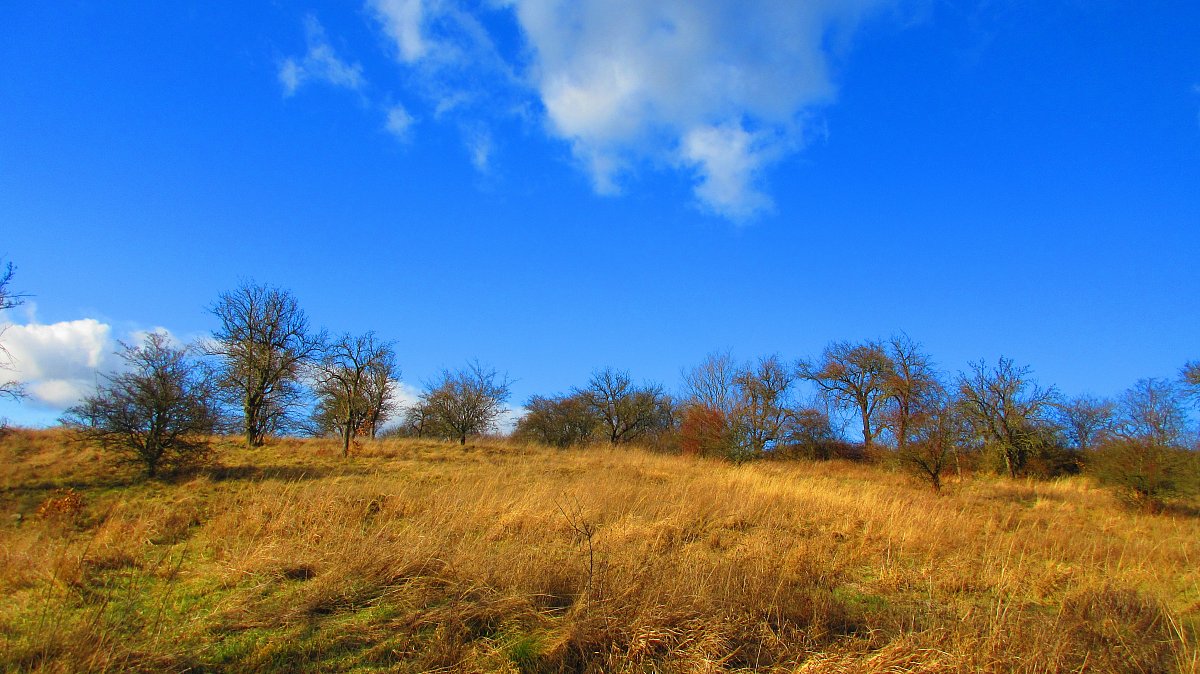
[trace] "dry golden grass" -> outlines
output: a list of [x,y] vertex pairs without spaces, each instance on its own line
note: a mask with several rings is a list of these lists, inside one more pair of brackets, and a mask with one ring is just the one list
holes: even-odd
[[[224,447],[219,464],[171,482],[128,483],[90,449],[73,446],[58,432],[18,432],[0,444],[0,597],[0,665],[18,671],[637,671],[696,672],[740,670],[823,672],[1198,672],[1200,518],[1132,513],[1082,478],[1043,484],[982,478],[951,484],[940,497],[902,475],[846,463],[764,462],[738,467],[716,461],[604,448],[565,451],[497,442],[457,445],[417,441],[367,442],[347,461],[333,442],[285,440],[256,451]],[[83,505],[40,506],[70,487]]]

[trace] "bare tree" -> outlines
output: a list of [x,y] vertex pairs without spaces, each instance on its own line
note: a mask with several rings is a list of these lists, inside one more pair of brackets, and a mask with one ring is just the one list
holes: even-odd
[[1163,447],[1182,447],[1187,429],[1188,417],[1179,388],[1172,381],[1158,378],[1140,379],[1134,386],[1124,392],[1118,401],[1115,431],[1121,437],[1132,440],[1140,440]]
[[701,405],[705,408],[718,411],[726,416],[731,415],[738,398],[737,384],[736,380],[740,369],[728,351],[710,353],[700,364],[683,372],[684,390],[688,398],[687,402]]
[[365,394],[368,412],[363,425],[366,434],[372,439],[376,438],[382,425],[394,417],[399,409],[395,394],[397,382],[400,377],[400,371],[395,362],[392,346],[388,344],[389,357],[387,363],[377,363],[368,372],[367,386]]
[[222,369],[219,382],[229,401],[240,409],[246,445],[252,447],[261,446],[266,435],[286,430],[294,420],[293,414],[299,403],[301,371],[320,351],[325,335],[311,332],[307,317],[290,292],[273,287],[245,282],[234,290],[221,294],[210,310],[221,321],[209,347],[210,354],[221,357]]
[[1040,431],[1058,397],[1056,388],[1042,388],[1032,378],[1032,370],[1027,366],[1017,366],[1012,359],[1000,357],[995,367],[989,367],[984,360],[971,364],[971,373],[960,373],[958,383],[959,403],[965,416],[972,424],[978,435],[1001,452],[1005,467],[1010,476],[1015,477],[1022,472],[1036,445],[1045,436]]
[[663,409],[666,399],[661,386],[654,384],[639,386],[633,384],[628,372],[608,368],[594,372],[586,388],[576,392],[599,420],[611,444],[628,443],[655,429],[663,421]]
[[497,421],[506,411],[504,404],[510,395],[511,383],[507,377],[498,374],[495,369],[481,365],[478,361],[473,361],[464,368],[456,371],[443,370],[439,378],[427,385],[418,404],[424,408],[423,413],[438,431],[459,440],[460,444],[465,444],[468,436],[487,432],[494,429]]
[[96,392],[66,412],[62,420],[64,424],[117,457],[118,461],[140,465],[151,479],[163,469],[179,467],[202,458],[207,452],[210,437],[218,424],[218,413],[210,373],[185,349],[172,346],[167,335],[151,332],[140,346],[122,344],[120,355],[127,365],[128,371],[106,377]]
[[835,342],[826,347],[819,362],[801,361],[799,365],[800,376],[815,383],[824,394],[842,407],[856,410],[861,421],[861,428],[865,450],[870,450],[880,430],[879,416],[888,395],[893,376],[894,365],[883,344],[877,341],[867,341],[861,344],[853,344],[849,342]]
[[1070,445],[1081,451],[1089,451],[1109,437],[1114,429],[1116,405],[1110,400],[1098,398],[1090,395],[1081,395],[1066,401],[1056,407],[1055,417]]
[[930,358],[918,343],[905,334],[892,336],[887,342],[886,347],[892,366],[887,372],[886,387],[887,406],[884,415],[895,437],[897,450],[903,450],[909,442],[914,420],[929,408],[936,407],[942,397],[942,386]]
[[1182,448],[1165,445],[1145,438],[1132,438],[1117,436],[1100,448],[1091,466],[1092,472],[1101,483],[1117,488],[1119,495],[1131,505],[1156,511],[1162,508],[1166,499],[1174,497],[1192,497],[1200,490],[1200,464],[1194,452]]
[[315,370],[315,390],[319,400],[313,415],[320,429],[332,429],[342,439],[343,456],[348,456],[351,443],[358,434],[365,433],[373,437],[377,426],[387,419],[392,410],[394,383],[400,376],[391,344],[378,341],[373,331],[357,337],[346,334],[329,344]]
[[970,432],[970,425],[961,413],[961,407],[942,390],[924,399],[920,409],[909,419],[910,441],[899,447],[896,453],[900,462],[921,479],[929,483],[936,492],[942,489],[942,476],[957,459],[958,448],[963,444]]
[[737,438],[734,431],[734,416],[740,394],[737,379],[741,370],[729,351],[716,351],[707,355],[702,362],[692,368],[683,370],[681,374],[685,398],[681,407],[680,432],[679,440],[682,452],[692,454],[731,457],[737,453]]
[[436,421],[429,406],[422,401],[418,401],[404,408],[400,427],[397,431],[400,435],[419,438],[439,435],[436,428]]
[[[13,292],[9,287],[15,269],[11,262],[0,264],[0,311],[6,311],[22,304],[25,296]],[[0,398],[20,399],[25,396],[25,391],[23,386],[19,381],[15,380],[0,380]],[[0,371],[8,371],[12,369],[11,356],[0,342]],[[2,326],[0,331],[1,338],[8,326]]]
[[791,391],[797,375],[791,368],[783,364],[776,355],[760,358],[756,365],[744,367],[734,378],[737,389],[737,396],[733,413],[735,432],[739,440],[738,445],[746,455],[734,458],[747,458],[760,455],[771,449],[789,433],[789,422],[792,418]]
[[1181,370],[1180,375],[1180,383],[1184,388],[1186,394],[1195,404],[1200,405],[1200,360],[1187,363]]

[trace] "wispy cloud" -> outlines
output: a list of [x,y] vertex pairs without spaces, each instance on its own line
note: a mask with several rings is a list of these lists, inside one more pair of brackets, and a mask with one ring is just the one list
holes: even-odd
[[496,428],[500,433],[509,434],[514,431],[521,418],[525,416],[529,411],[523,406],[518,406],[506,410],[496,421]]
[[494,107],[498,97],[511,96],[517,81],[509,65],[500,56],[491,36],[479,18],[453,0],[367,0],[367,8],[395,48],[394,54],[398,62],[408,69],[420,94],[431,101],[439,116],[452,112]]
[[465,131],[465,142],[472,164],[477,171],[485,173],[489,170],[493,148],[493,137],[486,127],[479,126]]
[[302,57],[284,59],[279,66],[278,77],[286,96],[293,96],[306,82],[313,81],[351,90],[359,90],[365,83],[360,64],[347,62],[338,57],[328,40],[324,28],[314,15],[308,15],[305,20],[307,51]]
[[463,137],[471,164],[482,173],[489,173],[493,155],[494,145],[491,127],[497,119],[520,107],[529,97],[529,90],[515,75],[510,65],[500,56],[493,39],[475,12],[496,11],[496,5],[479,6],[469,11],[453,0],[367,0],[367,8],[393,47],[393,56],[406,73],[409,92],[428,104],[434,120],[456,126]]
[[403,141],[409,140],[411,129],[415,121],[414,119],[404,106],[397,104],[389,108],[386,115],[386,130],[397,139]]

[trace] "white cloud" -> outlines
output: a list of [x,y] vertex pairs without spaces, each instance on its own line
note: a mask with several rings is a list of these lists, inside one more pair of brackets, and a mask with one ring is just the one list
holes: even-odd
[[397,45],[399,57],[405,62],[412,63],[422,58],[426,53],[428,47],[423,37],[422,23],[425,14],[422,0],[372,0],[370,5],[389,36]]
[[46,406],[57,409],[65,409],[79,402],[83,396],[94,390],[94,383],[87,380],[77,379],[71,380],[57,379],[35,382],[27,386],[26,391],[33,399]]
[[3,342],[11,357],[12,373],[18,381],[23,382],[33,401],[49,407],[61,409],[76,403],[84,395],[94,389],[97,371],[102,370],[110,363],[114,345],[111,335],[111,327],[94,319],[81,319],[45,325],[34,323],[23,325],[7,325],[3,335]]
[[829,74],[828,51],[831,35],[851,30],[866,12],[884,0],[770,0],[748,3],[738,0],[667,0],[651,3],[634,0],[509,0],[533,49],[535,62],[531,75],[546,111],[550,132],[569,141],[575,155],[588,170],[598,191],[612,192],[622,175],[643,159],[690,167],[696,178],[695,194],[703,205],[727,217],[743,220],[771,204],[759,186],[759,174],[770,162],[801,145],[805,112],[833,100],[836,91]]
[[[772,207],[762,183],[765,168],[802,147],[811,110],[834,100],[836,93],[829,66],[831,45],[843,44],[867,13],[896,0],[670,0],[501,0],[471,5],[475,14],[506,8],[513,12],[525,43],[521,76],[502,58],[480,20],[459,0],[367,0],[369,9],[395,46],[397,60],[416,76],[438,119],[445,114],[503,116],[523,107],[509,100],[536,98],[544,111],[546,132],[567,142],[598,193],[619,193],[622,180],[643,166],[675,167],[693,176],[695,196],[703,207],[732,220],[743,220]],[[486,168],[491,141],[470,143],[474,165]]]
[[508,409],[496,420],[496,427],[498,431],[504,434],[511,434],[515,429],[521,418],[525,416],[529,411],[523,406],[518,406],[512,409]]
[[756,187],[757,176],[761,168],[772,160],[779,150],[775,143],[761,133],[749,133],[738,124],[730,124],[718,127],[705,126],[689,130],[682,140],[680,151],[683,162],[694,168],[699,177],[694,191],[702,205],[720,215],[736,221],[744,221],[771,207],[771,199]]
[[364,83],[361,65],[357,63],[348,63],[337,56],[327,38],[324,29],[315,16],[309,15],[305,21],[307,48],[306,54],[299,58],[287,58],[280,64],[278,78],[284,89],[285,95],[291,96],[306,82],[311,80],[325,83],[333,86],[355,90],[360,89]]
[[415,120],[403,105],[396,104],[387,110],[386,130],[399,140],[404,141],[409,139],[411,128]]
[[485,128],[475,128],[467,132],[465,140],[472,164],[477,171],[484,173],[489,170],[493,147],[493,140],[489,131]]
[[[4,373],[23,384],[31,402],[35,405],[60,411],[79,402],[82,397],[93,392],[103,375],[121,369],[124,363],[116,353],[120,347],[109,324],[90,318],[42,324],[32,320],[26,324],[0,323],[0,340],[9,355],[9,372]],[[128,344],[141,344],[151,332],[167,335],[172,345],[179,347],[183,344],[165,328],[157,327],[150,330],[133,330],[126,335],[123,341]]]
[[284,86],[285,94],[289,96],[294,94],[306,77],[302,67],[293,58],[288,58],[281,63],[278,75],[280,82]]
[[401,381],[394,381],[394,401],[400,409],[406,409],[413,406],[419,401],[421,393],[420,389]]

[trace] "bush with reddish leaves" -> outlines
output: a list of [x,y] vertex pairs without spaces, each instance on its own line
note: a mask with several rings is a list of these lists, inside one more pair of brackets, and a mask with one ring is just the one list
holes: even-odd
[[720,410],[698,404],[687,407],[683,413],[680,429],[680,445],[682,453],[688,455],[715,456],[724,456],[728,454],[731,443],[730,427],[725,414]]

